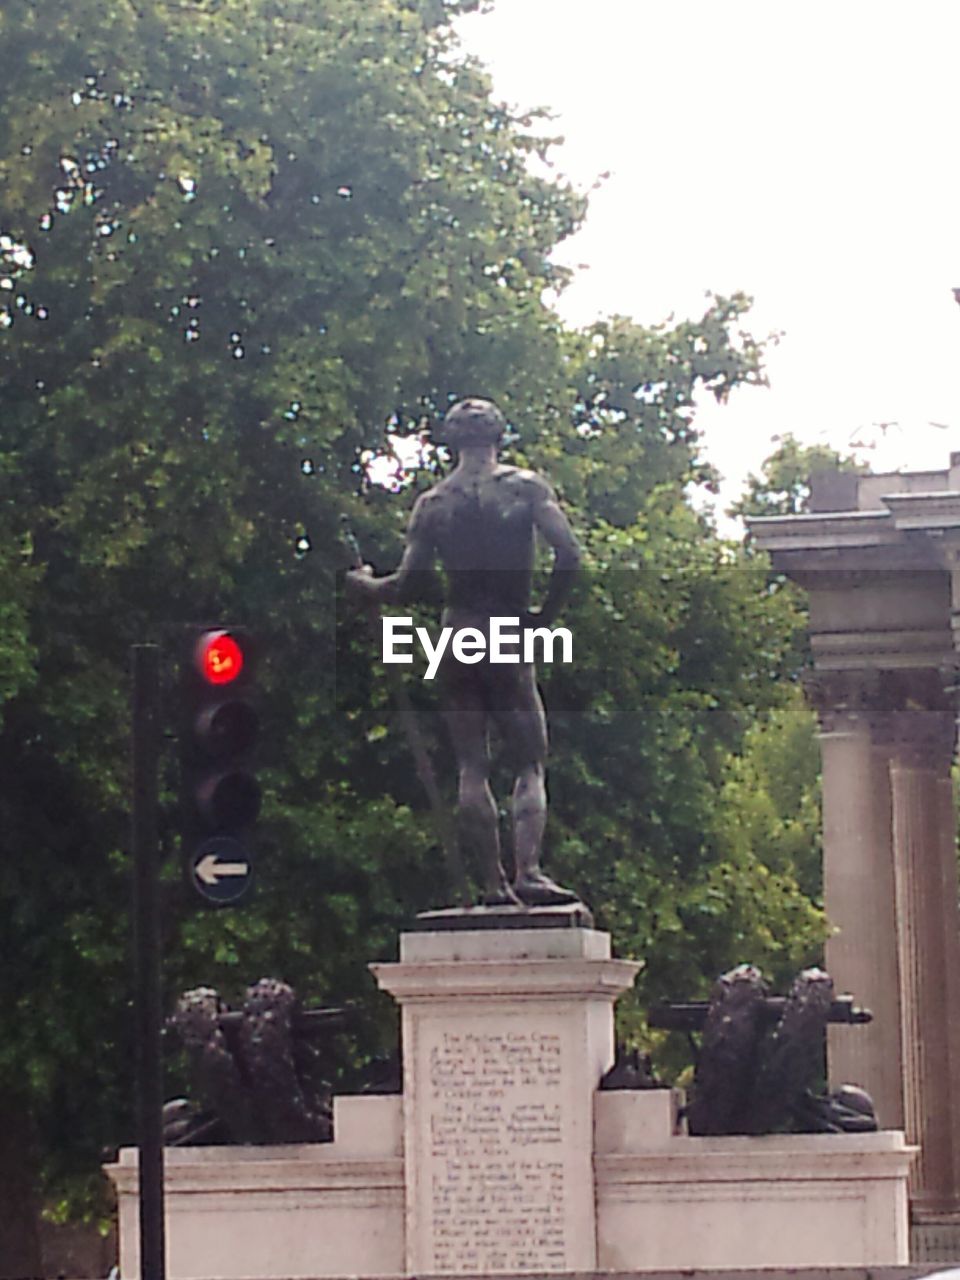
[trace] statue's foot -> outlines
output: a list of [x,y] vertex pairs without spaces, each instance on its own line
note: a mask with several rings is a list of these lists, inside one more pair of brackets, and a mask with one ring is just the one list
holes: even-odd
[[480,899],[480,905],[488,907],[511,906],[516,907],[524,905],[508,882],[504,881],[494,889],[485,890]]
[[520,875],[514,881],[514,891],[522,903],[527,906],[556,906],[577,904],[581,901],[576,893],[559,885],[541,872],[537,871]]

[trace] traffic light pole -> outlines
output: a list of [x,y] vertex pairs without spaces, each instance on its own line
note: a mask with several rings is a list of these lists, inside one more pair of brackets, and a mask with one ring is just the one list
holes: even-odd
[[161,1039],[162,1024],[159,901],[158,773],[161,737],[160,708],[159,647],[147,644],[132,647],[132,846],[134,867],[135,1005],[137,1050],[138,1097],[140,1280],[165,1280],[164,1173],[162,1130],[162,1072]]

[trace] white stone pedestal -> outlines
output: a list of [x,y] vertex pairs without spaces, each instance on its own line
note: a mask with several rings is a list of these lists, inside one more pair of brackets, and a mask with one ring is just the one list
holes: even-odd
[[[401,1104],[397,1096],[335,1098],[334,1109],[335,1142],[322,1144],[169,1148],[165,1151],[165,1200],[168,1280],[321,1280],[325,1277],[399,1275],[403,1270],[404,1213]],[[138,1180],[137,1149],[121,1149],[118,1163],[107,1168],[118,1194],[121,1277],[126,1280],[139,1277]]]
[[[404,1096],[337,1098],[334,1109],[335,1141],[311,1146],[198,1148],[167,1151],[166,1200],[169,1280],[321,1280],[325,1277],[483,1275],[890,1266],[908,1262],[907,1178],[915,1151],[900,1133],[693,1138],[678,1131],[678,1095],[670,1089],[601,1093],[596,1087],[614,1057],[612,1002],[631,984],[640,965],[610,958],[608,935],[583,927],[416,932],[401,938],[400,961],[372,966],[378,981],[402,1006]],[[108,1171],[119,1191],[122,1280],[137,1278],[137,1152],[128,1149]]]
[[409,1274],[483,1274],[595,1270],[597,1265],[593,1151],[593,1099],[601,1077],[614,1060],[612,1003],[633,981],[640,965],[610,958],[609,936],[591,929],[562,927],[413,933],[401,936],[400,963],[371,966],[379,984],[401,1003],[404,1074],[404,1143],[406,1155],[406,1269]]
[[691,1137],[676,1133],[670,1090],[598,1093],[596,1099],[596,1186],[598,1226],[598,1269],[621,1272],[783,1268],[874,1267],[909,1262],[907,1179],[916,1148],[906,1146],[902,1132],[734,1137]]

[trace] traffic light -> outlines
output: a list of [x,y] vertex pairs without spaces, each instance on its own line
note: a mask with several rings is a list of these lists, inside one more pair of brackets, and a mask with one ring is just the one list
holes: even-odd
[[182,831],[186,873],[199,893],[210,902],[223,905],[238,900],[248,888],[252,875],[250,835],[261,806],[261,788],[249,765],[259,730],[259,718],[254,702],[254,661],[247,633],[236,628],[216,627],[194,630],[189,639],[181,670],[181,717],[180,734]]

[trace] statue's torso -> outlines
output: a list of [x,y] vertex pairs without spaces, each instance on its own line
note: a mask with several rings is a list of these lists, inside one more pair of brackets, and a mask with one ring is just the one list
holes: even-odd
[[447,617],[467,626],[466,616],[512,616],[528,609],[535,547],[535,505],[542,483],[533,473],[502,465],[491,474],[477,477],[449,476],[430,492],[430,529],[447,578]]

